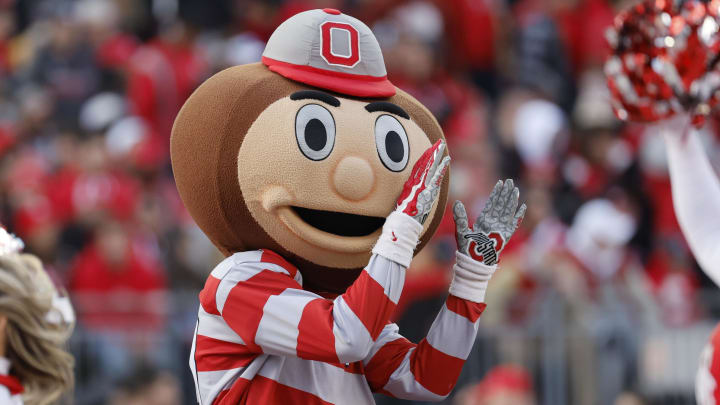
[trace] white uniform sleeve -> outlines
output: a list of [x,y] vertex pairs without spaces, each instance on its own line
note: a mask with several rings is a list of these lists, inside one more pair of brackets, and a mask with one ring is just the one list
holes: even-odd
[[23,405],[23,403],[21,395],[12,395],[10,391],[4,386],[0,385],[0,404],[7,405]]
[[704,271],[716,284],[720,286],[720,183],[706,155],[695,131],[691,130],[685,137],[677,134],[665,134],[672,190],[672,194],[675,211],[682,230],[696,259]]

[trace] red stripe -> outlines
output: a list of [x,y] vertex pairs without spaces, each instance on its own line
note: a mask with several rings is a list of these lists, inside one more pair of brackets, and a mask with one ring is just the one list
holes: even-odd
[[315,405],[333,405],[312,394],[279,383],[271,379],[257,375],[252,379],[247,397],[245,401],[241,402],[243,404],[292,404]]
[[449,295],[446,301],[446,306],[449,310],[470,320],[474,324],[486,308],[486,303],[477,303],[459,298],[453,295]]
[[25,391],[19,379],[13,376],[9,375],[0,375],[0,385],[7,388],[11,395],[16,395],[21,394]]
[[381,347],[368,363],[365,369],[366,379],[373,392],[380,392],[387,383],[393,372],[400,366],[408,351],[416,346],[405,338],[401,337],[398,339],[388,342]]
[[224,390],[219,393],[213,401],[211,405],[228,405],[247,404],[247,389],[250,384],[249,380],[242,378],[238,378],[229,389]]
[[413,187],[420,182],[425,169],[429,166],[429,162],[431,158],[433,151],[437,146],[439,141],[430,148],[425,151],[416,162],[414,165],[409,178],[404,185],[401,193],[397,200],[397,204],[400,205],[405,199],[409,197]]
[[263,309],[270,296],[279,294],[288,288],[301,288],[299,284],[285,274],[267,270],[263,270],[247,280],[236,284],[229,293],[223,308],[223,317],[227,323],[243,340],[252,352],[261,353],[262,349],[255,343],[255,336],[258,326],[263,315]]
[[339,363],[339,360],[335,351],[335,337],[333,333],[334,318],[333,317],[333,302],[328,300],[319,298],[307,303],[303,311],[302,316],[298,325],[298,334],[296,350],[298,357],[305,359]]
[[395,308],[395,304],[386,296],[383,287],[369,275],[367,271],[363,270],[358,278],[342,297],[364,325],[370,334],[373,340],[377,339]]
[[221,340],[197,334],[196,339],[195,356],[197,371],[207,371],[228,370],[246,366],[252,362],[258,355],[249,351],[245,345]]
[[267,66],[269,70],[277,73],[289,79],[297,81],[314,86],[334,91],[343,94],[347,94],[359,97],[390,97],[396,94],[395,86],[387,79],[387,76],[376,76],[353,74],[330,70],[321,69],[306,65],[297,65],[269,58],[263,56],[261,60]]
[[296,277],[297,268],[288,262],[282,257],[276,253],[270,250],[262,249],[261,262],[275,264],[287,270],[292,278]]
[[216,300],[216,296],[217,290],[221,280],[210,275],[208,278],[203,289],[199,294],[199,300],[202,307],[205,312],[216,315],[221,315],[217,309]]
[[443,396],[449,394],[457,381],[465,361],[456,357],[448,355],[434,348],[424,338],[418,345],[414,352],[410,356],[410,367],[416,381],[425,388],[434,393]]

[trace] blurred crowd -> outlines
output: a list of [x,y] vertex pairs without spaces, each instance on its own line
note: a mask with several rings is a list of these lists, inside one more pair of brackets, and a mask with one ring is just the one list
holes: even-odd
[[[638,324],[667,329],[688,328],[715,315],[699,298],[702,288],[713,288],[692,259],[673,214],[663,141],[656,128],[618,122],[611,109],[601,66],[608,52],[603,35],[623,1],[597,0],[0,0],[0,221],[25,240],[28,250],[41,257],[55,279],[69,290],[79,315],[78,332],[84,339],[75,349],[79,359],[78,403],[171,404],[194,400],[187,374],[168,373],[162,368],[185,367],[197,303],[194,297],[220,256],[190,219],[176,193],[169,162],[169,134],[175,114],[195,87],[215,72],[229,66],[258,61],[271,32],[286,18],[305,9],[331,7],[361,19],[373,29],[383,50],[390,80],[426,104],[444,127],[452,160],[450,200],[463,199],[471,215],[480,211],[493,184],[500,178],[514,177],[529,208],[524,223],[502,255],[502,269],[492,281],[482,328],[514,326],[529,330],[549,320],[538,313],[548,299],[564,302],[563,311],[549,316],[572,332],[569,386],[575,404],[639,404],[641,374]],[[421,339],[446,291],[455,248],[451,213],[434,239],[413,264],[396,316],[411,341]],[[533,381],[540,377],[511,365],[489,373],[479,387],[509,384],[526,398],[494,402],[473,395],[489,389],[466,388],[456,401],[463,404],[534,404]],[[532,363],[532,350],[519,348],[498,362]],[[711,156],[717,149],[713,121],[704,132]],[[110,385],[88,386],[98,374]],[[166,345],[169,330],[178,347]]]

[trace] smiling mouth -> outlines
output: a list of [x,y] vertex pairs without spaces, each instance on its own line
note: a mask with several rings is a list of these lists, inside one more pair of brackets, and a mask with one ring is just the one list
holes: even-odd
[[328,233],[340,236],[353,237],[367,236],[375,232],[383,226],[385,218],[352,214],[330,211],[317,210],[293,206],[290,208],[302,221],[315,228]]

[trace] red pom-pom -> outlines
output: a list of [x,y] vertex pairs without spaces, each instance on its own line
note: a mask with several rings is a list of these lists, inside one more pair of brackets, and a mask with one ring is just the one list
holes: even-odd
[[697,0],[645,0],[616,16],[613,27],[608,30],[607,38],[613,52],[605,64],[605,70],[615,112],[620,119],[647,122],[657,121],[686,111],[691,114],[695,125],[702,125],[707,115],[720,100],[720,38],[720,0],[701,1]]

